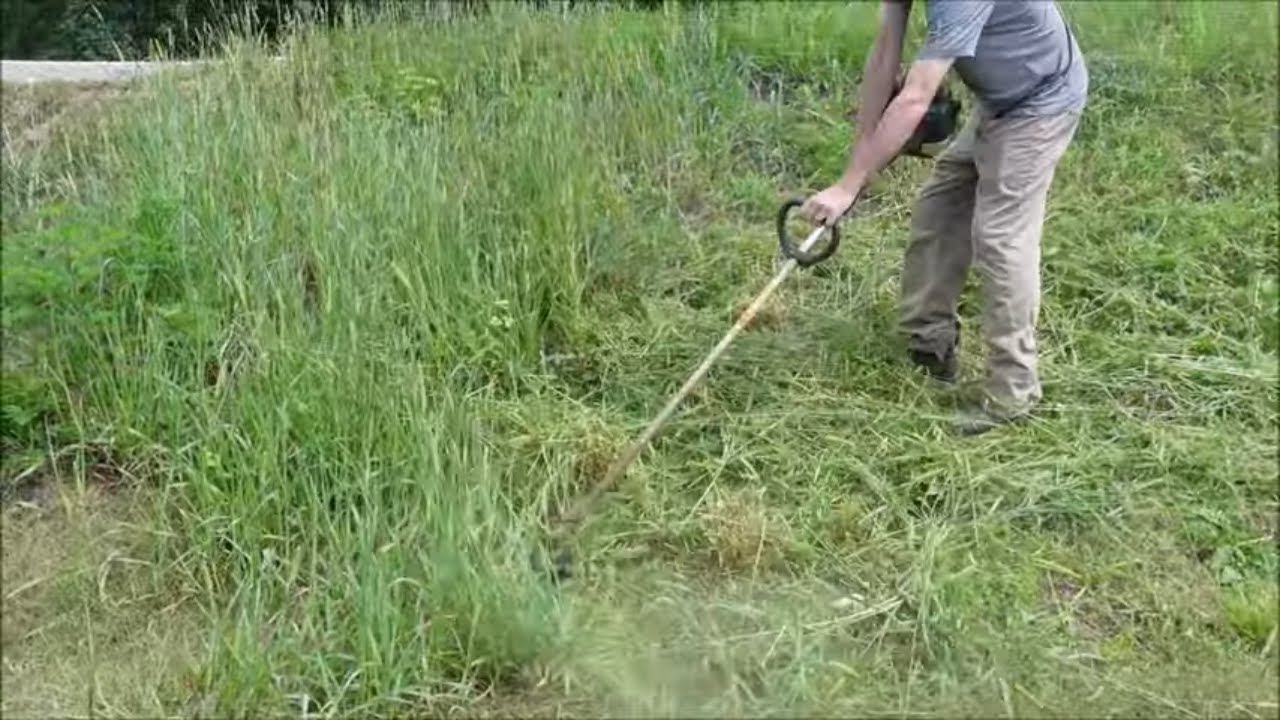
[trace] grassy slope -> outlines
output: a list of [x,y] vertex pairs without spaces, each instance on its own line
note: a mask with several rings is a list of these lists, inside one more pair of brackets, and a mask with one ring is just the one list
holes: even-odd
[[[1088,3],[1070,8],[1093,71],[1091,111],[1059,174],[1046,231],[1042,335],[1047,417],[1027,428],[962,443],[944,432],[954,395],[929,387],[901,366],[893,328],[897,269],[913,196],[928,167],[908,161],[891,170],[831,264],[789,282],[768,326],[741,339],[630,479],[582,548],[589,571],[559,594],[529,575],[527,557],[539,517],[598,474],[684,378],[772,269],[771,217],[782,195],[819,187],[840,169],[852,90],[871,32],[871,5],[743,5],[709,18],[653,14],[527,15],[513,9],[446,29],[387,25],[297,39],[287,64],[264,66],[253,48],[237,48],[232,68],[184,88],[151,82],[156,97],[108,119],[101,146],[9,161],[4,187],[5,417],[8,477],[50,444],[91,460],[100,447],[150,482],[147,541],[129,551],[153,563],[143,585],[198,614],[201,630],[192,670],[138,674],[133,694],[98,693],[100,708],[392,710],[468,703],[474,710],[603,709],[636,713],[967,712],[1274,715],[1276,706],[1276,8],[1262,4]],[[57,639],[13,625],[5,629],[6,682],[39,697],[22,665]],[[69,582],[59,590],[89,614],[93,586]],[[980,372],[979,336],[970,324],[964,344],[969,375]],[[34,627],[42,611],[26,593],[21,607]],[[24,578],[6,553],[5,589]]]

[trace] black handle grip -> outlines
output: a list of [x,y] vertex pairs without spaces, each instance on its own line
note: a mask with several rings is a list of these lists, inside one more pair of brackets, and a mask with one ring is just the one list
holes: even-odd
[[814,253],[803,252],[791,242],[787,235],[786,222],[791,209],[804,205],[804,199],[793,198],[785,201],[779,210],[777,217],[777,228],[780,250],[784,256],[794,260],[800,267],[810,267],[831,257],[837,251],[840,241],[840,233],[837,225],[833,224],[828,227],[830,238],[824,249]]

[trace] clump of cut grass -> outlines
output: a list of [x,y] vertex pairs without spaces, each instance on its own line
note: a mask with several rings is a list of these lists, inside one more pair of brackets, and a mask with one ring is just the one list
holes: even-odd
[[716,564],[721,570],[758,572],[767,569],[780,559],[780,546],[787,533],[783,520],[769,510],[759,492],[749,495],[744,492],[732,493],[717,493],[708,501],[707,506],[700,514],[700,522],[711,548]]
[[[913,196],[929,166],[903,161],[878,181],[875,206],[846,223],[840,252],[818,269],[797,271],[776,299],[779,320],[741,336],[581,538],[588,564],[572,585],[556,591],[528,566],[544,518],[599,476],[733,322],[724,312],[767,283],[776,253],[776,203],[829,182],[845,160],[855,80],[874,28],[874,5],[764,3],[635,12],[600,6],[557,13],[498,3],[482,18],[380,11],[349,27],[298,27],[277,62],[248,40],[228,45],[224,64],[194,78],[148,78],[145,103],[120,103],[33,165],[5,159],[25,180],[4,183],[4,429],[6,479],[68,446],[98,447],[114,458],[154,457],[142,488],[154,595],[199,602],[190,683],[126,708],[388,715],[425,711],[574,708],[583,714],[1203,714],[1266,715],[1276,706],[1275,601],[1276,425],[1275,7],[1227,3],[1073,3],[1066,6],[1091,63],[1091,107],[1053,188],[1044,241],[1043,414],[1028,425],[964,442],[945,432],[956,392],[939,391],[906,367],[894,331],[898,268]],[[967,381],[981,373],[980,329],[966,321],[962,346]],[[1273,29],[1245,36],[1213,29],[1215,17]],[[975,282],[963,301],[967,321],[982,297]]]

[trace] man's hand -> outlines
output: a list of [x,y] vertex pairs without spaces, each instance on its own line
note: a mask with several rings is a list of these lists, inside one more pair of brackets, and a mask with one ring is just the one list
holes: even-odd
[[841,184],[837,183],[807,199],[800,209],[800,214],[814,224],[835,225],[838,221],[852,206],[860,189],[852,191]]

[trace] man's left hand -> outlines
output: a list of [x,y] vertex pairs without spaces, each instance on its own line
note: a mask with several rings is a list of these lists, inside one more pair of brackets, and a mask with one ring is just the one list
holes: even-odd
[[841,184],[837,183],[807,199],[800,209],[801,215],[816,225],[821,224],[829,226],[835,225],[844,214],[850,209],[859,191],[850,189]]

